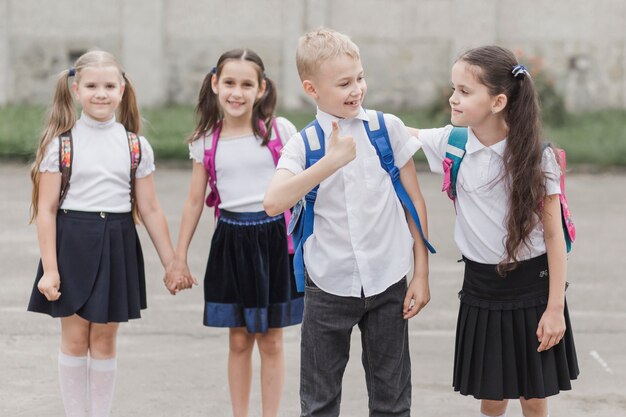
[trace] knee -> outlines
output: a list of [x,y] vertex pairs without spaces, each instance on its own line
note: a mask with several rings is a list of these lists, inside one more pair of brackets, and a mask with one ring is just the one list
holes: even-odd
[[508,401],[506,400],[499,401],[489,400],[481,400],[481,413],[490,416],[500,416],[506,412]]
[[92,329],[89,342],[89,347],[92,357],[100,359],[114,357],[116,353],[116,339],[117,333],[116,329],[98,330]]
[[77,335],[72,337],[64,337],[62,341],[62,351],[66,354],[72,356],[86,356],[89,348],[89,342],[88,337],[81,337]]
[[229,349],[231,354],[237,355],[246,354],[251,352],[254,344],[254,336],[246,331],[238,332],[231,332],[229,342]]
[[526,417],[543,417],[547,416],[548,410],[547,403],[547,399],[521,399],[521,404],[523,412]]
[[272,355],[270,356],[282,355],[283,351],[283,347],[282,334],[279,335],[275,334],[268,334],[270,333],[257,337],[258,348],[260,352],[265,355]]

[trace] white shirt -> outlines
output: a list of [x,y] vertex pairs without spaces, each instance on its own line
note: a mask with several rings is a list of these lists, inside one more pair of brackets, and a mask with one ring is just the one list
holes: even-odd
[[[502,175],[504,151],[506,147],[506,139],[488,147],[483,146],[469,127],[466,153],[460,166],[457,178],[457,187],[455,238],[456,244],[463,255],[473,261],[485,264],[497,264],[506,258],[505,241],[507,235],[506,220],[508,205],[508,196]],[[448,138],[453,127],[449,125],[443,128],[433,129],[420,129],[418,139],[427,158],[432,172],[443,173],[442,162],[445,156]],[[541,167],[546,176],[545,186],[547,195],[560,194],[560,171],[553,152],[550,148],[546,148],[542,156]],[[529,236],[530,248],[522,247],[518,255],[520,260],[532,258],[546,253],[542,222],[539,222]]]
[[[72,149],[73,163],[69,189],[61,207],[63,209],[91,212],[125,213],[131,211],[130,194],[130,154],[127,135],[124,126],[116,122],[115,117],[105,122],[96,121],[83,113],[72,129]],[[155,170],[153,150],[145,138],[140,136],[141,160],[136,173],[136,178],[142,178],[149,175]],[[59,173],[59,137],[52,140],[48,146],[40,167],[40,172]]]
[[[341,296],[361,297],[361,288],[366,297],[381,293],[408,273],[411,267],[413,242],[402,206],[394,191],[390,177],[382,168],[374,147],[370,143],[363,124],[368,118],[364,110],[355,119],[339,119],[318,109],[317,118],[324,132],[326,147],[332,130],[332,121],[337,121],[342,135],[351,135],[356,143],[356,158],[322,182],[319,187],[315,205],[314,230],[304,246],[304,260],[308,274],[316,285],[326,292]],[[402,121],[395,116],[386,114],[385,119],[397,167],[403,167],[419,147],[417,140],[409,136]],[[302,172],[305,166],[305,149],[302,137],[298,133],[287,144],[276,169],[286,169],[296,175]]]
[[[261,139],[253,135],[248,135],[239,137],[219,138],[215,158],[215,167],[217,180],[216,185],[219,192],[221,202],[218,208],[236,212],[255,212],[264,211],[263,204],[264,195],[275,172],[275,165],[272,155],[266,146],[261,146]],[[212,133],[208,133],[205,138],[200,138],[189,144],[190,158],[203,165],[204,151],[212,147]],[[293,135],[297,132],[295,126],[285,118],[279,117],[276,120],[280,138],[283,144]]]

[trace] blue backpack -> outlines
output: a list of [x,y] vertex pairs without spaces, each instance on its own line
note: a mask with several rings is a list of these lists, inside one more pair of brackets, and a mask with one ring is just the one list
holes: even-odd
[[[444,178],[442,191],[446,191],[449,198],[456,204],[456,182],[460,165],[465,155],[468,136],[467,128],[454,127],[451,132],[448,141],[446,152],[446,156],[443,162]],[[566,170],[566,155],[564,150],[556,148],[555,150],[558,155],[558,159],[561,170],[560,183],[561,193],[559,197],[561,208],[561,218],[566,244],[567,252],[571,252],[572,243],[575,239],[576,235],[576,231],[565,193],[565,189],[564,174]],[[543,150],[550,145],[547,142],[543,146]]]
[[[363,121],[370,143],[374,146],[382,167],[390,176],[397,195],[404,207],[408,209],[419,231],[426,246],[431,253],[436,253],[435,249],[424,236],[418,214],[412,202],[400,180],[400,170],[396,167],[387,129],[382,112],[367,110],[369,121]],[[319,183],[293,208],[292,216],[287,233],[292,234],[295,251],[294,256],[294,273],[298,292],[304,292],[304,272],[303,245],[313,232],[314,222],[314,207]],[[305,169],[309,168],[325,155],[324,132],[316,119],[299,133],[303,137],[306,152],[305,159]]]

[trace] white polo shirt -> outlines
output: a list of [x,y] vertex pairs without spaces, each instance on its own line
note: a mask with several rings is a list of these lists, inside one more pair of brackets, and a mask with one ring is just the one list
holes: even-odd
[[[382,168],[375,150],[369,141],[363,123],[368,118],[364,109],[355,119],[339,119],[318,109],[317,118],[324,132],[326,147],[332,130],[332,121],[337,121],[342,135],[350,135],[355,139],[357,155],[355,159],[320,183],[315,204],[314,230],[304,246],[304,260],[307,271],[314,283],[324,291],[335,295],[361,297],[361,288],[366,297],[381,293],[408,273],[411,267],[413,242],[402,206],[394,191],[390,177]],[[400,168],[405,165],[419,147],[418,140],[409,136],[402,121],[393,115],[385,114],[385,122],[388,130],[396,165]],[[277,169],[286,169],[296,175],[302,172],[305,166],[305,149],[302,137],[297,133],[288,142],[283,150]]]
[[[486,264],[497,264],[507,257],[504,244],[507,235],[506,220],[508,200],[505,182],[502,178],[503,156],[506,145],[506,139],[486,148],[476,137],[472,130],[468,127],[468,140],[466,146],[466,153],[460,166],[457,178],[457,187],[455,238],[456,244],[463,255],[473,261]],[[442,162],[445,156],[448,138],[453,127],[449,125],[443,128],[431,129],[420,129],[418,140],[427,158],[432,172],[443,173]],[[560,170],[553,152],[549,147],[542,154],[541,167],[546,176],[546,195],[560,194]],[[538,222],[536,227],[529,236],[529,249],[523,245],[518,255],[520,260],[532,258],[546,253],[542,222]]]

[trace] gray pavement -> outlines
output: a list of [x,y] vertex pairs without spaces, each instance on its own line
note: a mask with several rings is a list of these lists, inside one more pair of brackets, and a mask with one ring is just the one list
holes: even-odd
[[[581,370],[580,380],[573,382],[573,390],[552,398],[550,402],[551,416],[589,416],[605,417],[626,416],[626,286],[623,282],[626,265],[625,243],[626,173],[585,175],[573,168],[567,179],[568,194],[578,231],[578,240],[570,257],[568,298]],[[166,292],[161,281],[162,271],[144,228],[140,229],[148,278],[148,308],[141,319],[121,326],[118,342],[119,370],[112,416],[190,417],[231,415],[226,376],[227,330],[202,327],[202,289],[196,288],[173,297]],[[0,166],[0,261],[4,271],[0,277],[0,417],[63,416],[58,390],[56,363],[59,341],[59,320],[25,311],[39,256],[35,227],[27,225],[30,196],[30,185],[27,166],[1,161]],[[440,191],[440,177],[421,171],[418,176],[429,208],[430,237],[440,253],[431,257],[430,276],[432,299],[426,309],[410,322],[414,416],[477,416],[479,402],[452,392],[451,384],[454,333],[462,268],[456,261],[459,256],[453,242],[453,207]],[[161,166],[155,175],[159,195],[175,239],[190,175],[187,168]],[[355,328],[349,365],[345,375],[341,415],[346,417],[367,416],[367,397],[360,357],[359,331]],[[285,330],[286,380],[281,416],[299,416],[298,378],[299,368],[299,326]],[[213,224],[211,211],[206,210],[190,250],[190,266],[195,276],[203,276]],[[259,361],[255,353],[254,363],[255,371],[251,403],[251,416],[260,416]],[[518,401],[509,407],[509,416],[522,416]]]

